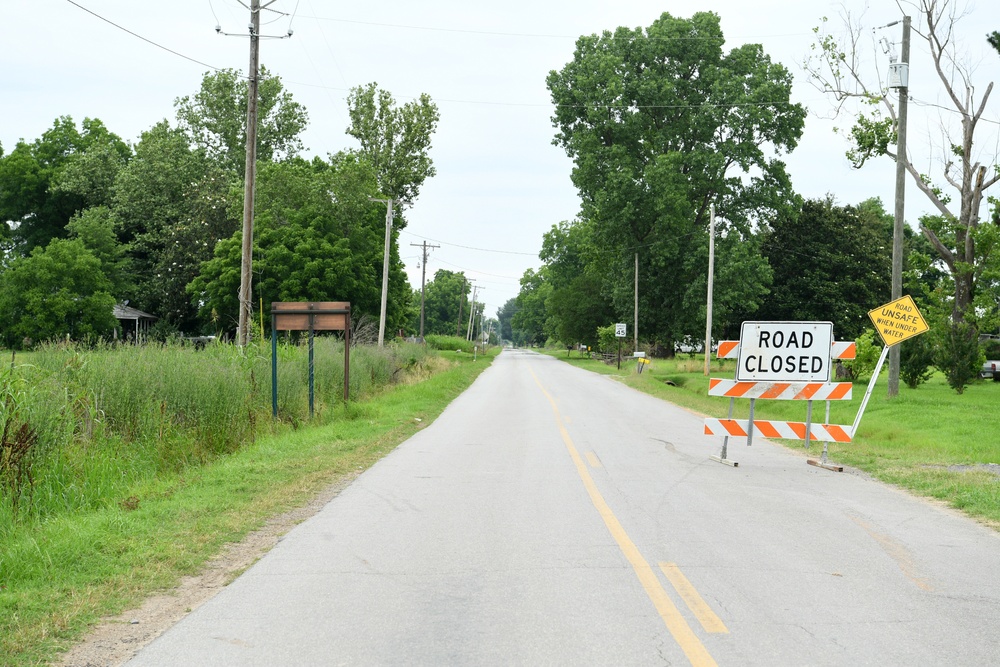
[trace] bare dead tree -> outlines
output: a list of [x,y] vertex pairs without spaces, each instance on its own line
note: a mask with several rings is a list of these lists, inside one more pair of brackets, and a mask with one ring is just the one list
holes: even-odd
[[[991,81],[981,93],[973,83],[973,67],[965,62],[955,40],[955,27],[966,14],[951,0],[918,0],[914,2],[896,2],[902,14],[916,15],[914,31],[926,44],[940,87],[960,122],[959,129],[942,117],[941,125],[943,140],[937,148],[941,166],[940,177],[951,189],[945,190],[915,168],[909,148],[903,158],[904,168],[946,223],[936,230],[924,222],[919,227],[954,279],[953,320],[958,321],[968,317],[980,275],[988,260],[986,247],[977,255],[977,243],[984,192],[1000,180],[996,151],[985,163],[974,154],[974,140],[993,88]],[[850,108],[862,107],[851,130],[852,146],[847,156],[858,169],[870,158],[884,155],[896,161],[897,104],[884,84],[885,78],[869,56],[879,53],[874,31],[869,44],[860,17],[853,16],[845,9],[841,14],[844,30],[838,38],[818,27],[813,52],[804,65],[814,85],[835,99],[834,115],[847,111],[849,101],[860,102]]]

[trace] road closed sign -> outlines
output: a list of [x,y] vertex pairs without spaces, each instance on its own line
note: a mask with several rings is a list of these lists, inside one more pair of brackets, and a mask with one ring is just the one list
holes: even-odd
[[833,341],[833,322],[787,322],[746,322],[742,324],[736,376],[736,381],[829,382],[831,374],[831,349]]

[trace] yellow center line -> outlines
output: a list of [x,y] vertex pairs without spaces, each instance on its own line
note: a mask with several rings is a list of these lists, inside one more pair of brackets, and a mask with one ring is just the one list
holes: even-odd
[[723,633],[728,634],[728,629],[723,622],[703,599],[695,588],[684,575],[676,564],[672,563],[660,562],[659,566],[668,580],[707,632],[712,633]]
[[585,455],[592,468],[601,468],[602,465],[599,459],[594,452],[587,451]]
[[694,667],[709,667],[717,664],[666,593],[655,572],[632,541],[597,488],[595,483],[564,425],[555,401],[541,383],[534,371],[529,369],[536,383],[552,407],[561,436],[589,496],[613,538],[632,567],[640,583],[676,642]]

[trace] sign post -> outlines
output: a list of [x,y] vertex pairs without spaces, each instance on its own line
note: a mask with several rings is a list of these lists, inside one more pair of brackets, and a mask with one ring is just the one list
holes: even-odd
[[856,432],[879,374],[891,347],[904,341],[928,331],[929,327],[910,296],[907,295],[872,310],[868,314],[885,345],[874,370],[851,432]]
[[308,374],[309,398],[309,416],[313,418],[314,408],[314,373],[313,340],[315,331],[344,331],[344,402],[349,399],[350,331],[351,323],[349,302],[271,302],[272,383],[272,416],[277,419],[278,405],[277,355],[277,331],[309,331]]
[[622,339],[626,337],[627,333],[627,327],[626,323],[615,323],[615,335],[618,340],[618,361],[617,366],[619,371],[621,367],[621,353]]

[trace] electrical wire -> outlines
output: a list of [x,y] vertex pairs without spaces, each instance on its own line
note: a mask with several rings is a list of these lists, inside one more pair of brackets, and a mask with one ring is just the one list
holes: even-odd
[[126,28],[104,17],[72,0],[65,0],[70,4],[115,27],[151,45],[189,61],[211,69],[217,71],[222,71],[222,68],[217,67],[183,54],[153,41]]
[[518,251],[497,250],[467,246],[446,242],[436,239],[420,236],[402,229],[402,233],[419,239],[468,250],[501,254],[518,255],[530,256],[535,257],[538,253],[530,253]]

